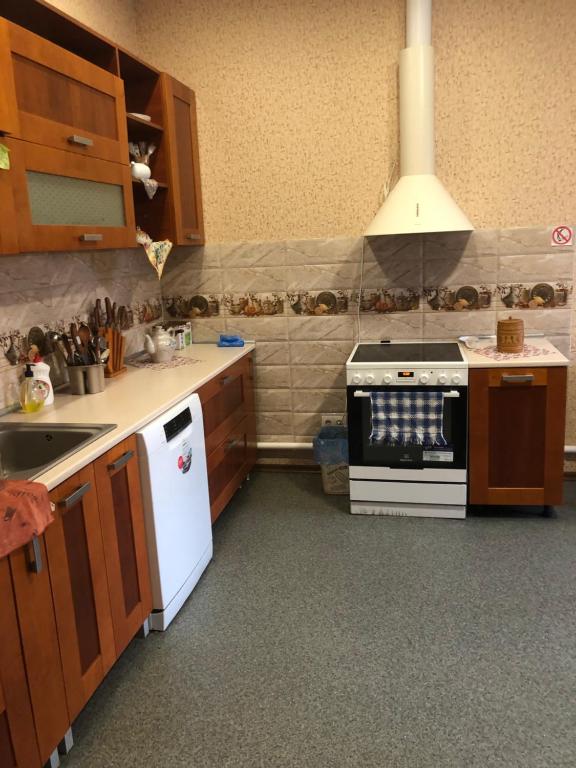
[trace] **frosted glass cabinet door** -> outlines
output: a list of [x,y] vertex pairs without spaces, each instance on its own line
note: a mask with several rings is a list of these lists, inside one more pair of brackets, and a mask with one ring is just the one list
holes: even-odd
[[18,238],[21,251],[79,250],[83,249],[136,247],[131,175],[129,166],[96,159],[80,157],[71,153],[9,138],[6,142],[10,149],[12,186],[18,214]]

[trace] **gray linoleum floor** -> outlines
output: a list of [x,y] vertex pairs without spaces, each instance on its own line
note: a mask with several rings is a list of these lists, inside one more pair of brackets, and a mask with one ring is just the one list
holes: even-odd
[[322,496],[319,475],[259,473],[240,492],[215,527],[215,556],[204,577],[168,632],[133,642],[74,725],[75,746],[62,768],[227,767],[490,768],[494,767],[543,768],[576,764],[576,490],[568,483],[569,505],[559,510],[554,520],[531,515],[479,516],[460,521],[355,517],[348,515],[346,499]]

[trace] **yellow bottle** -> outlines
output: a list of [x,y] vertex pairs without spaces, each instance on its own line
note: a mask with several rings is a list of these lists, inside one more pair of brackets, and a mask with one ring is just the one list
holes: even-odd
[[39,411],[43,407],[47,392],[46,385],[41,381],[34,379],[31,365],[27,364],[23,382],[20,388],[20,403],[23,411],[30,413]]

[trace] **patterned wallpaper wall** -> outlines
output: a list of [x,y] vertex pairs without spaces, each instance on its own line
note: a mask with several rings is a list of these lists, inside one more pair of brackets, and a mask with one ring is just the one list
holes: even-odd
[[[397,157],[397,53],[404,44],[404,0],[264,0],[170,0],[169,4],[150,0],[50,0],[54,4],[191,85],[197,93],[206,231],[209,242],[360,235],[377,207],[382,185]],[[576,79],[569,77],[576,54],[572,0],[458,0],[435,0],[433,7],[433,41],[436,53],[437,172],[478,228],[529,226],[575,220],[576,188],[572,181],[576,170]]]

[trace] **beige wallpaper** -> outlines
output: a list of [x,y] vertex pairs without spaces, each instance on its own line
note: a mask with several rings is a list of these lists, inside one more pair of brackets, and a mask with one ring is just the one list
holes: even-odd
[[[382,185],[397,155],[397,59],[404,35],[404,0],[281,0],[169,0],[52,0],[53,4],[126,45],[195,88],[197,93],[207,239],[214,242],[360,234],[377,206]],[[576,219],[576,187],[572,182],[576,168],[576,80],[571,76],[576,55],[572,0],[458,0],[435,0],[433,36],[437,61],[437,118],[438,172],[478,227],[489,228],[546,224]]]
[[[209,241],[359,235],[377,206],[378,193],[397,153],[396,63],[404,32],[404,0],[268,0],[259,3],[252,0],[174,0],[167,4],[144,0],[140,4],[147,22],[142,32],[157,62],[197,89],[207,233]],[[576,218],[576,188],[572,181],[576,168],[576,82],[571,75],[576,54],[572,0],[484,0],[436,0],[434,7],[434,39],[437,57],[437,114],[438,172],[479,227],[531,226]]]
[[73,17],[106,37],[136,53],[139,46],[137,29],[138,15],[137,10],[138,0],[48,0],[49,4]]

